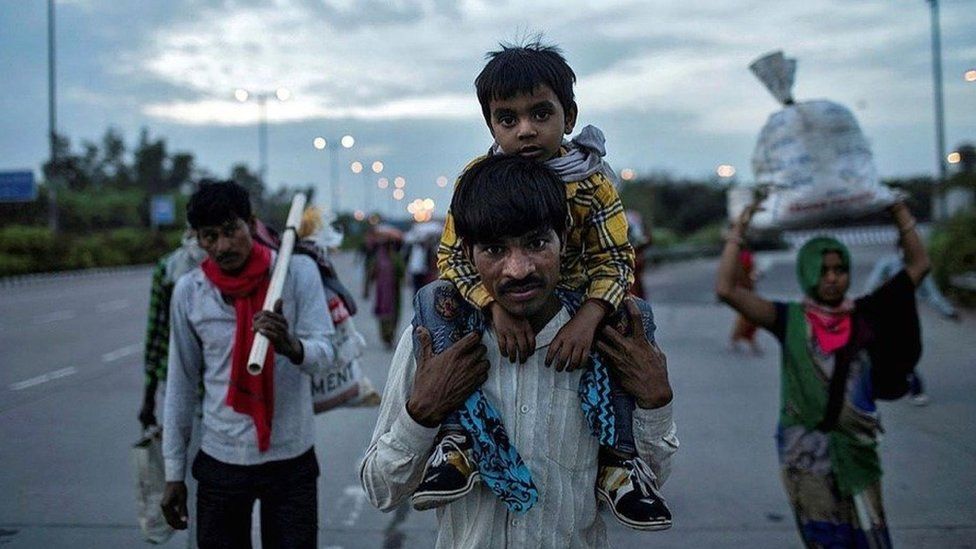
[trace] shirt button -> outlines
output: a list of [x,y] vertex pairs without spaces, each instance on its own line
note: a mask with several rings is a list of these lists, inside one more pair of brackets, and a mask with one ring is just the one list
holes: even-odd
[[515,527],[519,526],[519,521],[515,519],[514,518],[511,522],[511,524],[514,528]]
[[529,407],[526,405],[522,405],[520,408],[520,412],[523,414],[525,414],[529,412]]

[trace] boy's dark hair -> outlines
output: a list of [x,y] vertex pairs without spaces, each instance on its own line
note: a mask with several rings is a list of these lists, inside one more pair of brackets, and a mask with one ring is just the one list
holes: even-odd
[[573,86],[577,77],[564,58],[561,50],[557,46],[543,44],[537,40],[520,46],[504,43],[500,44],[501,50],[489,52],[486,56],[488,62],[475,80],[476,91],[486,122],[491,126],[489,102],[496,99],[507,100],[519,94],[530,94],[540,85],[545,84],[553,90],[565,113],[569,113],[571,108],[575,108]]
[[252,217],[252,212],[248,190],[234,181],[203,180],[199,183],[197,191],[191,196],[187,206],[187,219],[192,229],[197,229],[207,226],[218,226],[232,220],[236,217],[248,222]]
[[552,229],[563,238],[567,227],[568,209],[565,192],[565,185],[553,171],[542,163],[516,155],[506,155],[500,154],[487,157],[472,166],[461,176],[451,202],[451,209],[456,233],[465,247],[523,235],[532,231]]

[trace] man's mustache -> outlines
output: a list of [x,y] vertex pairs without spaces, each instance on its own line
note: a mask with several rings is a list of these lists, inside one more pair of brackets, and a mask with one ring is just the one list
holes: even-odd
[[544,286],[544,282],[541,278],[534,276],[507,282],[501,285],[499,289],[502,293],[519,292],[525,291]]

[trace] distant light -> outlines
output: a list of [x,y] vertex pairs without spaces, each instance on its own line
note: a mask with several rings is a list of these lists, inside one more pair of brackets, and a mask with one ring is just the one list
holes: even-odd
[[442,175],[442,176],[437,177],[436,182],[437,186],[442,188],[446,187],[448,183],[448,178]]
[[358,161],[355,161],[351,163],[350,167],[351,171],[355,174],[359,174],[363,171],[364,167],[362,163]]
[[952,152],[947,155],[947,162],[951,164],[958,164],[961,160],[961,154],[958,152]]
[[976,82],[976,69],[969,69],[971,70],[967,70],[964,74],[964,77],[965,81],[970,82]]
[[248,101],[249,93],[246,89],[239,88],[234,91],[234,97],[240,102],[244,102]]
[[366,217],[364,212],[361,210],[356,210],[354,213],[354,218],[358,221],[363,221]]
[[397,176],[394,180],[394,185],[397,189],[401,189],[405,187],[406,183],[405,179],[401,176]]
[[398,200],[398,201],[403,199],[405,195],[405,193],[402,188],[398,188],[393,191],[393,195],[394,199]]
[[730,178],[735,175],[736,171],[734,167],[730,165],[726,164],[722,164],[717,167],[716,172],[719,177],[726,178]]
[[382,172],[384,168],[384,166],[383,162],[377,160],[373,162],[371,168],[374,173],[378,174]]
[[378,179],[377,184],[378,188],[383,189],[387,189],[389,186],[389,181],[386,177],[382,177]]
[[279,101],[287,101],[291,97],[291,93],[289,89],[285,88],[278,88],[275,93],[276,96]]
[[408,204],[407,209],[408,213],[412,214],[416,214],[419,210],[418,209],[418,202],[419,201],[415,200]]
[[342,147],[347,148],[347,149],[353,147],[355,143],[355,139],[350,135],[346,135],[341,138],[341,143]]
[[431,198],[427,198],[422,201],[423,208],[427,210],[433,210],[435,207],[435,203]]
[[636,173],[633,169],[629,168],[624,168],[626,169],[621,170],[620,175],[621,179],[625,181],[631,181],[636,177]]
[[313,145],[316,149],[321,150],[325,149],[328,143],[325,138],[321,137],[317,137],[313,139]]

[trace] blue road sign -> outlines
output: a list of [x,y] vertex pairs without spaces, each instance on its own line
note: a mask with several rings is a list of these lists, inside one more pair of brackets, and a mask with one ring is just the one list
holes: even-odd
[[172,196],[166,195],[156,195],[151,198],[150,216],[151,226],[171,225],[175,223],[175,202]]
[[0,202],[30,202],[36,200],[37,196],[37,189],[34,178],[33,172],[29,170],[19,170],[17,171],[6,171],[0,172]]

